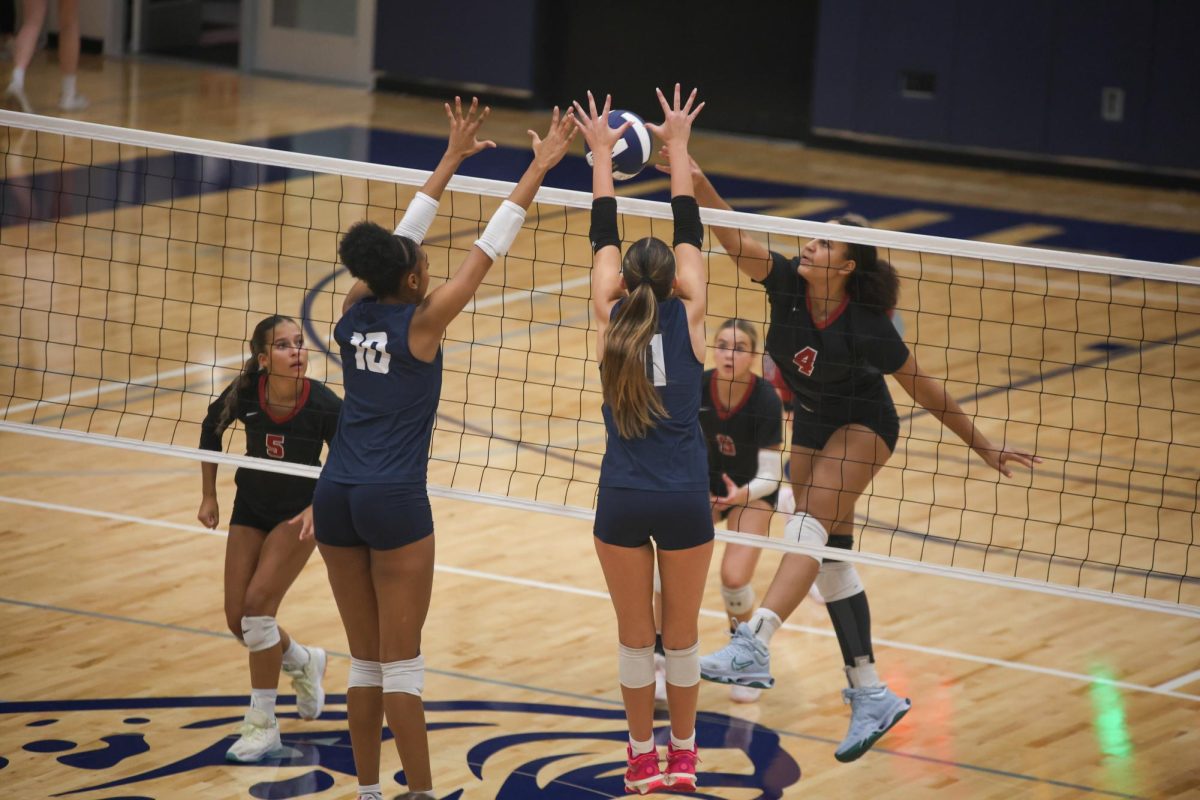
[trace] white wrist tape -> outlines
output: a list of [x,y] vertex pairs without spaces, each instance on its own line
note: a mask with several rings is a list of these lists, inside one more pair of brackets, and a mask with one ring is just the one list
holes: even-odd
[[505,254],[511,246],[524,222],[526,213],[524,208],[506,199],[493,215],[482,235],[474,244],[493,260]]
[[439,203],[429,196],[421,192],[417,192],[410,203],[401,221],[394,231],[395,235],[404,236],[418,244],[422,243],[436,215]]
[[767,449],[760,449],[758,453],[758,467],[756,477],[751,480],[748,485],[748,500],[753,501],[765,497],[778,489],[782,473],[782,463],[779,451]]

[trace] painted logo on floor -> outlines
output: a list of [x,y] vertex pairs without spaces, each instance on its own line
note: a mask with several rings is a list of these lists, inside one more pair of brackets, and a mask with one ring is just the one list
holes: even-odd
[[[182,697],[162,698],[0,703],[0,715],[36,716],[22,726],[10,717],[3,725],[9,748],[23,731],[22,753],[0,752],[0,783],[12,785],[26,766],[39,772],[38,784],[53,798],[105,792],[104,800],[158,800],[177,795],[181,775],[196,773],[194,780],[208,780],[203,771],[213,768],[262,774],[249,788],[248,796],[262,800],[341,795],[351,783],[334,777],[355,775],[345,711],[329,707],[317,722],[283,724],[282,751],[256,764],[227,763],[224,753],[234,741],[245,697]],[[477,784],[437,789],[443,800],[490,796],[503,800],[561,800],[623,796],[625,720],[621,709],[556,704],[467,701],[429,702],[425,705],[431,750],[444,761],[446,748],[458,748]],[[757,798],[772,800],[800,780],[800,767],[781,746],[777,733],[753,722],[703,711],[697,721],[697,745],[702,754],[696,798],[716,797],[706,792],[723,787],[758,791]],[[56,773],[65,785],[47,787],[49,772],[41,759],[53,759],[71,771]],[[156,758],[156,751],[189,752],[181,737],[196,748],[183,757]],[[654,731],[660,745],[665,745],[669,730],[663,724]],[[330,695],[329,704],[344,705],[345,695]],[[82,745],[63,737],[68,735],[104,746]],[[76,771],[93,773],[94,780],[78,781]],[[706,762],[739,769],[704,770]],[[195,719],[199,708],[218,715]],[[153,713],[153,717],[124,715],[132,712]],[[280,713],[282,720],[295,719],[295,713]],[[104,727],[121,729],[98,736]],[[404,784],[403,772],[397,772],[396,781]],[[105,720],[103,712],[121,712]]]

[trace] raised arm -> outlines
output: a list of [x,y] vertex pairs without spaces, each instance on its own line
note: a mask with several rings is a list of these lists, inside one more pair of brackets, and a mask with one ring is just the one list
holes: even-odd
[[1041,463],[1042,459],[1028,452],[1005,446],[997,447],[980,431],[947,390],[945,381],[924,373],[918,364],[914,355],[910,353],[909,358],[894,375],[895,379],[911,397],[974,450],[988,465],[1002,473],[1006,477],[1012,477],[1012,471],[1008,463],[1013,462],[1032,469],[1035,464]]
[[471,299],[496,259],[508,250],[524,222],[525,213],[549,170],[561,160],[576,132],[572,111],[562,115],[555,106],[549,130],[544,140],[531,130],[533,157],[529,166],[506,201],[497,209],[483,233],[456,272],[446,283],[429,293],[414,314],[409,333],[409,345],[414,357],[432,362],[446,328]]
[[597,354],[602,356],[602,345],[612,308],[623,294],[620,269],[621,243],[618,229],[615,193],[612,172],[613,149],[629,126],[629,122],[616,129],[609,127],[608,118],[611,105],[611,96],[607,95],[602,109],[598,111],[592,93],[588,91],[589,108],[585,110],[578,102],[574,102],[575,122],[591,150],[593,162],[593,205],[589,236],[593,250],[592,293],[592,306],[598,329],[598,339],[601,349]]
[[[456,96],[453,108],[448,102],[444,106],[450,129],[447,148],[437,166],[412,199],[394,233],[408,237],[418,244],[422,243],[436,215],[440,199],[449,181],[466,159],[486,149],[496,147],[495,141],[477,139],[479,129],[490,113],[490,107],[485,106],[479,113],[477,98],[473,98],[467,112],[463,113],[461,98]],[[358,281],[346,295],[343,305],[343,313],[364,297],[369,296],[371,292],[364,282]]]
[[[704,330],[707,295],[707,278],[704,257],[700,249],[703,239],[703,228],[700,222],[692,172],[688,170],[672,171],[670,177],[673,213],[675,222],[674,244],[676,267],[676,292],[687,309],[690,335],[698,360],[703,361],[707,342]],[[664,143],[664,148],[675,163],[690,163],[688,145],[692,123],[706,103],[695,104],[697,92],[694,88],[685,101],[681,103],[681,86],[677,83],[674,88],[673,100],[670,104],[660,89],[655,90],[664,114],[662,125],[647,125]]]
[[[771,262],[768,248],[749,233],[734,228],[711,226],[712,231],[740,271],[755,280],[761,281],[770,273]],[[676,171],[672,168],[674,164],[688,164],[688,170],[681,170],[689,173],[693,182],[696,200],[701,207],[722,210],[733,210],[729,204],[721,197],[695,161],[689,157],[685,162],[673,157],[665,146],[659,152],[666,162],[656,165],[656,169],[674,176]]]

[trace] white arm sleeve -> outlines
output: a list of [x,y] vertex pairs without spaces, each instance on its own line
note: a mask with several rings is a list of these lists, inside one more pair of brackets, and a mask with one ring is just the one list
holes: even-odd
[[404,236],[418,244],[422,243],[436,215],[439,203],[429,196],[421,192],[417,192],[410,203],[401,221],[394,231],[395,235]]
[[482,235],[474,244],[478,247],[494,261],[508,251],[524,223],[526,213],[524,208],[506,199],[493,215]]
[[782,473],[782,463],[779,450],[759,449],[758,456],[758,468],[756,477],[748,483],[748,500],[753,501],[764,497],[775,491],[779,486]]

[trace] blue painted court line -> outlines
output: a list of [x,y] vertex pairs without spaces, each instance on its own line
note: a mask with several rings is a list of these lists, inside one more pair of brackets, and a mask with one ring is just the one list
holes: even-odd
[[[1067,788],[1104,796],[1140,800],[1140,796],[1122,793],[963,762],[935,758],[914,753],[875,747],[872,752],[890,756],[963,769],[1031,783]],[[232,634],[109,614],[0,597],[0,603],[34,609],[153,627],[178,632],[234,641]],[[620,701],[487,678],[457,672],[427,668],[430,673],[486,684],[563,697],[584,702],[620,707]],[[91,710],[136,710],[162,707],[164,700],[153,698],[100,698],[102,699],[61,701],[75,709],[83,702]],[[30,710],[44,711],[47,701],[0,701],[0,714],[24,713]],[[196,705],[205,707],[246,705],[249,696],[198,697]],[[778,735],[836,746],[840,741],[824,737],[772,728]],[[345,695],[329,695],[329,703],[344,703]],[[328,650],[330,655],[348,659],[350,654]],[[179,705],[176,698],[169,701],[172,706]],[[657,720],[662,712],[656,712]]]

